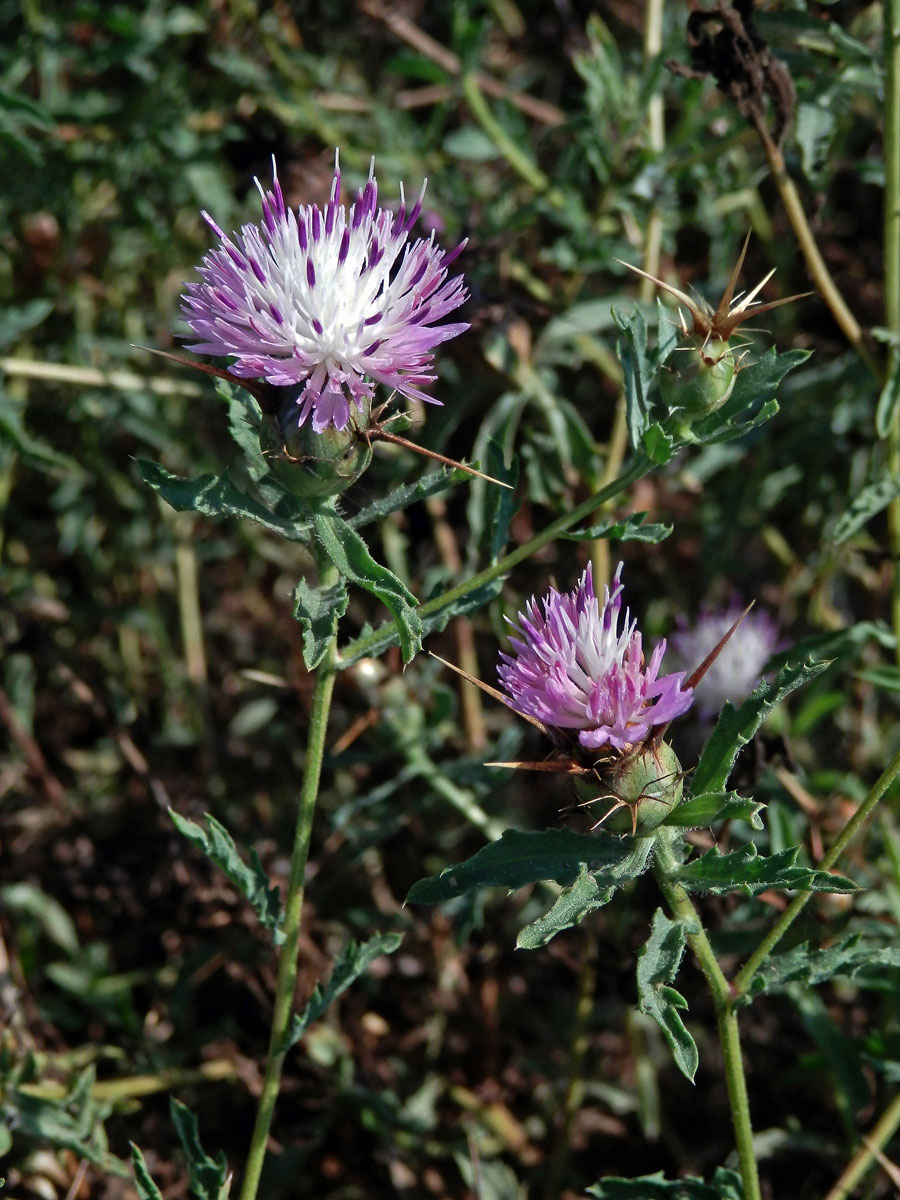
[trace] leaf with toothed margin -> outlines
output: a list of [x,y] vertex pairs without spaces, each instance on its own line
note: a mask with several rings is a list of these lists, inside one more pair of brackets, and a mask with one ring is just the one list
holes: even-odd
[[351,940],[335,963],[329,982],[323,987],[317,984],[312,996],[301,1014],[294,1016],[288,1035],[287,1048],[296,1044],[306,1031],[326,1010],[358,977],[364,973],[376,958],[393,953],[400,947],[403,934],[394,932],[377,935],[360,944]]
[[320,544],[339,572],[346,578],[374,594],[390,611],[394,619],[400,643],[404,663],[410,662],[421,649],[422,625],[418,611],[416,598],[395,574],[374,560],[362,538],[337,513],[320,510],[313,513],[312,518],[314,528]]
[[661,825],[678,828],[697,828],[706,827],[728,820],[747,820],[755,830],[763,830],[763,823],[759,814],[765,805],[752,799],[743,797],[734,792],[721,793],[713,792],[694,796],[675,808]]
[[290,540],[308,542],[308,526],[270,512],[257,501],[240,490],[228,477],[209,474],[193,478],[184,478],[172,474],[154,461],[138,459],[137,465],[146,483],[177,511],[193,511],[217,519],[234,516],[247,518],[261,525],[268,530]]
[[680,1071],[693,1083],[699,1060],[696,1043],[684,1024],[678,1012],[687,1008],[687,1001],[672,985],[683,957],[688,933],[698,932],[699,926],[690,929],[683,921],[669,919],[661,909],[657,909],[653,918],[650,936],[638,953],[637,968],[637,985],[640,1011],[649,1016],[659,1025]]
[[641,873],[645,867],[652,839],[619,839],[604,833],[585,835],[561,828],[536,832],[506,830],[500,839],[484,847],[469,859],[414,884],[407,896],[408,903],[435,904],[445,902],[476,888],[503,887],[512,890],[538,881],[554,881],[564,886],[573,884],[585,868],[595,876],[600,889],[619,885]]
[[169,814],[178,831],[196,846],[225,873],[252,906],[264,928],[270,931],[275,945],[281,945],[285,939],[280,925],[282,914],[279,889],[270,887],[268,878],[256,851],[252,848],[249,853],[250,865],[245,864],[233,839],[227,829],[210,814],[206,814],[207,830],[169,808]]
[[790,847],[769,856],[759,856],[754,844],[750,843],[730,853],[722,854],[716,846],[698,858],[679,868],[675,876],[687,890],[717,895],[728,891],[739,890],[750,896],[772,888],[788,890],[840,893],[845,894],[857,891],[857,884],[841,876],[795,864],[799,854],[799,847]]
[[727,701],[691,778],[691,790],[696,795],[721,791],[727,782],[739,752],[756,734],[769,712],[795,689],[811,681],[828,669],[830,662],[809,660],[803,663],[786,664],[780,671],[772,683],[763,682],[737,710]]
[[666,1180],[661,1172],[652,1175],[631,1179],[612,1177],[602,1180],[586,1190],[587,1194],[598,1200],[743,1200],[744,1194],[743,1186],[739,1173],[722,1167],[716,1169],[711,1182],[707,1183],[697,1177],[687,1177],[675,1180]]

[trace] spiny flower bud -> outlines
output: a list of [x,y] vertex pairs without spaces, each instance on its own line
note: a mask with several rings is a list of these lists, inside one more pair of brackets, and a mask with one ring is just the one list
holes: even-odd
[[[353,420],[341,431],[330,425],[317,434],[310,422],[297,426],[295,418],[283,422],[278,416],[264,415],[260,427],[260,445],[272,473],[295,495],[303,499],[323,499],[340,494],[353,484],[367,468],[372,458],[372,445]],[[364,417],[368,417],[368,403],[366,399]]]
[[598,796],[597,781],[583,777],[576,780],[576,788],[585,803],[609,803],[607,815],[600,820],[605,829],[644,837],[656,829],[682,801],[684,775],[677,757],[668,743],[647,741],[635,747],[633,751],[596,767],[601,791]]
[[695,416],[709,415],[721,406],[732,393],[738,369],[733,350],[728,343],[717,338],[709,339],[691,335],[679,344],[666,361],[659,375],[660,390],[663,401],[669,410],[680,408]]
[[692,419],[712,413],[724,403],[731,394],[740,365],[740,354],[736,357],[732,337],[745,320],[801,298],[794,296],[762,304],[755,299],[774,273],[774,268],[750,292],[735,299],[734,292],[744,261],[749,240],[748,234],[722,297],[714,310],[701,298],[693,297],[638,268],[618,260],[621,264],[665,290],[686,307],[691,318],[691,326],[679,308],[680,325],[683,339],[667,358],[661,369],[659,379],[661,395],[669,410],[681,409]]

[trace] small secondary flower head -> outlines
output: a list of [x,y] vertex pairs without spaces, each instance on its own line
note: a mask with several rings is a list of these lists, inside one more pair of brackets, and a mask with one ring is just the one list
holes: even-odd
[[183,316],[199,341],[188,346],[192,351],[234,357],[233,373],[246,378],[261,378],[277,386],[298,386],[299,425],[311,418],[314,431],[347,428],[353,407],[366,412],[377,382],[413,398],[438,403],[420,389],[433,380],[433,348],[469,328],[467,323],[435,325],[467,299],[463,276],[448,277],[448,268],[465,243],[448,253],[437,247],[434,236],[409,242],[410,233],[421,211],[425,185],[408,213],[402,187],[399,212],[378,208],[373,158],[367,182],[348,211],[340,202],[341,177],[337,152],[330,198],[323,210],[312,204],[292,210],[286,206],[273,160],[273,189],[265,192],[257,179],[264,218],[228,238],[206,211],[202,214],[221,243],[204,257],[199,273],[202,282],[189,284],[182,300]]
[[684,672],[658,676],[667,643],[659,642],[645,667],[640,634],[627,609],[621,634],[619,628],[622,589],[621,578],[623,563],[618,564],[611,591],[606,587],[602,609],[594,594],[591,566],[587,567],[574,591],[562,594],[551,588],[540,609],[534,596],[513,626],[518,636],[510,639],[514,654],[502,653],[498,674],[514,709],[551,727],[577,730],[580,744],[590,750],[609,748],[625,753],[646,739],[654,726],[664,724],[685,713],[692,703],[692,689],[683,687]]
[[[765,664],[775,649],[779,638],[777,625],[768,613],[754,610],[747,614],[702,678],[694,686],[699,713],[706,717],[719,713],[726,700],[740,704],[761,681]],[[703,660],[718,644],[743,611],[738,603],[733,603],[728,609],[716,611],[708,609],[702,611],[693,627],[679,629],[671,638],[673,656],[680,665],[688,666]]]

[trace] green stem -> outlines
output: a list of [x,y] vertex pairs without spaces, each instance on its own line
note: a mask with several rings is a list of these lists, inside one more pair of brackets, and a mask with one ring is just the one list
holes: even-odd
[[[416,610],[422,619],[432,615],[450,604],[507,573],[517,564],[527,559],[538,550],[589,516],[606,501],[620,494],[652,469],[652,463],[643,455],[638,455],[631,467],[619,477],[570,511],[557,518],[537,534],[489,567],[422,605]],[[339,669],[350,665],[366,655],[383,641],[385,631],[383,627],[348,644],[341,652]]]
[[[329,711],[335,681],[336,635],[316,673],[303,782],[298,810],[284,914],[283,928],[285,937],[279,959],[272,1024],[265,1074],[239,1200],[254,1200],[258,1187],[287,1050],[298,966],[297,962],[305,878],[311,834],[324,754]],[[337,578],[333,567],[320,571],[320,586],[328,587]]]
[[[817,865],[816,870],[828,871],[834,866],[849,843],[855,836],[896,777],[900,774],[900,750],[898,750],[863,802],[846,824],[828,851]],[[756,949],[733,980],[732,987],[736,998],[747,994],[754,977],[769,955],[811,898],[812,893],[808,891],[797,895]]]
[[860,1148],[826,1196],[824,1200],[846,1200],[862,1180],[900,1124],[900,1093],[892,1101]]
[[516,173],[536,191],[542,194],[557,207],[564,207],[565,199],[559,189],[552,187],[549,179],[519,148],[493,114],[484,96],[475,73],[469,72],[463,74],[461,81],[462,91],[470,110],[484,131]]
[[[885,325],[895,335],[900,336],[900,0],[884,0],[885,115],[884,138],[885,170],[884,233],[884,283]],[[889,542],[893,560],[892,597],[891,608],[896,660],[900,666],[900,539],[900,497],[890,500],[887,511]],[[887,432],[887,455],[889,474],[896,478],[900,473],[900,407],[897,408]],[[894,341],[889,348],[888,379],[894,378],[900,349]]]
[[672,849],[672,842],[677,835],[672,831],[659,829],[654,846],[653,872],[672,913],[694,931],[687,934],[687,940],[706,979],[713,998],[735,1138],[743,1190],[743,1200],[762,1200],[754,1150],[748,1095],[743,1066],[737,1017],[731,988],[717,961],[696,909],[686,891],[676,878],[678,864]]
[[882,374],[880,366],[866,345],[862,329],[844,300],[820,253],[816,240],[808,221],[798,192],[788,172],[782,154],[760,118],[755,122],[774,180],[795,236],[815,285],[845,336],[877,380],[881,382]]

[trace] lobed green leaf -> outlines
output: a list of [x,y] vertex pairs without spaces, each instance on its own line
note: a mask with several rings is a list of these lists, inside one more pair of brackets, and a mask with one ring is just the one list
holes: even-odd
[[661,1172],[633,1179],[611,1178],[603,1180],[587,1189],[588,1194],[598,1200],[743,1200],[744,1195],[742,1181],[737,1172],[724,1168],[717,1168],[710,1183],[705,1183],[702,1179],[691,1177],[675,1180],[666,1180]]
[[233,839],[225,827],[209,814],[205,814],[208,831],[169,808],[169,814],[178,831],[196,846],[227,875],[252,906],[262,925],[272,933],[274,944],[281,945],[285,939],[281,929],[281,906],[279,889],[270,887],[268,877],[255,850],[251,848],[249,867],[243,860]]
[[[471,591],[431,613],[424,615],[419,611],[422,624],[422,636],[443,631],[451,619],[476,612],[485,606],[502,591],[503,579],[496,579]],[[359,638],[342,648],[339,656],[338,669],[345,669],[364,657],[377,656],[399,641],[399,632],[394,624],[384,623],[374,636],[371,627],[364,628]],[[361,642],[365,642],[362,648],[358,648]]]
[[328,588],[312,588],[302,578],[294,590],[294,617],[301,623],[304,665],[311,671],[322,661],[337,630],[338,621],[346,612],[350,596],[343,580]]
[[613,895],[612,888],[601,888],[595,875],[589,873],[586,863],[581,863],[578,876],[574,883],[565,888],[548,913],[534,921],[520,931],[516,944],[517,948],[536,949],[550,941],[556,934],[581,922],[588,913],[607,904]]
[[210,1158],[204,1150],[200,1141],[196,1117],[187,1106],[173,1097],[170,1100],[170,1115],[185,1154],[188,1159],[190,1174],[189,1189],[200,1200],[227,1200],[230,1189],[231,1178],[224,1152],[220,1151],[215,1159]]
[[727,782],[739,752],[756,734],[769,712],[789,694],[821,674],[830,666],[830,661],[808,661],[803,663],[785,665],[772,683],[763,682],[737,710],[727,701],[692,776],[691,788],[694,795],[721,791]]
[[715,847],[678,870],[676,877],[689,890],[717,894],[738,889],[750,896],[773,887],[792,890],[849,893],[857,890],[857,885],[844,877],[796,865],[799,847],[790,847],[769,856],[759,856],[754,844],[748,844],[732,852],[723,854]]
[[846,541],[867,524],[871,518],[882,511],[896,496],[900,495],[900,478],[886,474],[881,478],[870,482],[856,495],[836,524],[832,536],[833,544],[838,545]]
[[900,968],[900,948],[880,945],[864,939],[860,933],[846,935],[832,946],[822,949],[811,950],[807,941],[785,953],[770,956],[760,968],[753,980],[752,989],[754,994],[785,991],[791,985],[815,986],[836,976],[852,977],[865,968]]
[[675,808],[661,824],[677,828],[697,828],[706,827],[727,820],[747,820],[755,830],[761,830],[764,825],[758,813],[766,806],[750,798],[743,797],[734,792],[708,792],[694,796]]
[[134,1142],[130,1142],[131,1152],[131,1158],[135,1187],[140,1200],[163,1200],[162,1194],[152,1178],[141,1150]]
[[369,966],[378,957],[395,952],[401,944],[403,935],[393,932],[374,936],[361,945],[351,940],[335,963],[330,980],[326,986],[317,985],[302,1013],[294,1016],[288,1034],[287,1048],[296,1044],[306,1031],[324,1012]]
[[374,560],[362,538],[341,518],[334,512],[317,511],[312,516],[314,529],[323,549],[342,575],[377,596],[391,612],[395,622],[404,662],[408,663],[421,649],[422,625],[417,609],[417,600],[394,573]]
[[347,524],[355,530],[395,512],[447,490],[451,487],[472,478],[469,474],[457,468],[452,469],[442,468],[442,470],[425,475],[415,482],[396,488],[387,495],[372,502],[347,519]]
[[659,523],[644,523],[647,516],[647,510],[631,514],[620,520],[613,519],[591,527],[569,531],[559,536],[571,540],[595,540],[599,538],[622,541],[638,541],[656,544],[670,536],[673,530],[673,526]]
[[239,489],[228,477],[209,474],[194,478],[183,478],[166,471],[160,464],[139,458],[137,465],[146,483],[172,507],[179,511],[193,511],[217,519],[234,516],[250,519],[272,532],[293,541],[307,541],[306,526],[296,521],[276,515]]
[[679,1011],[687,1008],[687,1002],[679,992],[670,986],[678,971],[685,950],[687,934],[697,930],[688,928],[683,921],[671,921],[660,908],[654,915],[649,939],[638,952],[637,969],[638,998],[640,1011],[654,1019],[661,1029],[678,1068],[693,1083],[699,1060],[696,1043],[681,1019]]
[[503,887],[513,890],[531,883],[552,880],[564,886],[572,885],[585,869],[596,875],[599,888],[618,885],[639,874],[645,867],[652,839],[621,840],[606,834],[584,835],[569,830],[554,829],[535,832],[507,830],[499,840],[484,847],[469,859],[414,884],[407,897],[407,902],[433,904],[444,902],[479,887]]

